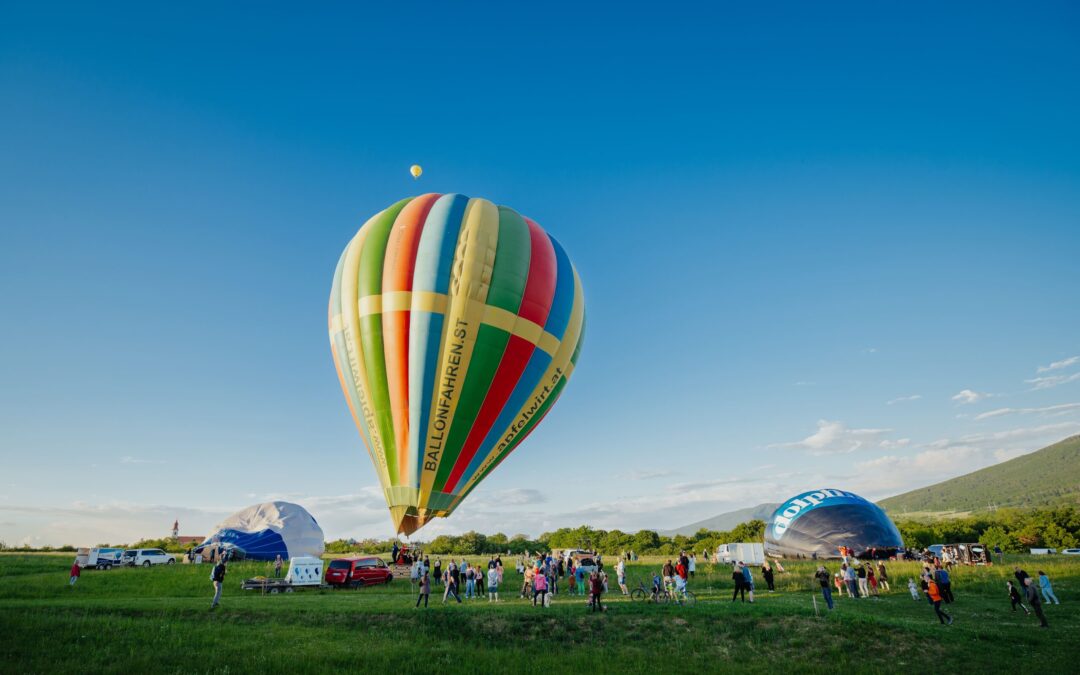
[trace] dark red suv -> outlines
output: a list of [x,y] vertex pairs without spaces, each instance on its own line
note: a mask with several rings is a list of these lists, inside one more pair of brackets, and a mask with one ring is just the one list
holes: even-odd
[[327,567],[325,575],[325,580],[328,585],[355,588],[366,585],[387,584],[393,579],[393,574],[384,561],[377,556],[343,558],[332,560]]

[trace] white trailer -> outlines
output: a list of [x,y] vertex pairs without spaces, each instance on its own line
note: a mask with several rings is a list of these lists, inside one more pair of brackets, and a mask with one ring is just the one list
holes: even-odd
[[284,579],[276,578],[258,577],[244,580],[241,585],[242,590],[258,590],[267,594],[291,593],[298,588],[324,588],[328,587],[323,583],[323,562],[320,558],[308,556],[298,556],[290,559],[289,569]]
[[749,564],[761,564],[765,562],[764,544],[760,543],[752,543],[744,542],[742,543],[729,543],[718,546],[715,559],[719,563],[726,563],[743,562]]
[[115,548],[95,548],[80,548],[77,550],[76,561],[79,566],[84,569],[89,568],[102,570],[106,570],[110,569],[114,566],[120,566],[120,559],[125,549]]

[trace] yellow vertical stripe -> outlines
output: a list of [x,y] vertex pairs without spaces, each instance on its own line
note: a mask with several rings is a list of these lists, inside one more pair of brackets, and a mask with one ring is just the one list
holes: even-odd
[[426,509],[446,440],[450,431],[482,320],[493,269],[499,231],[499,212],[495,205],[485,199],[471,199],[467,204],[451,270],[448,311],[445,316],[431,405],[428,428],[423,439],[425,456],[422,466],[419,509]]

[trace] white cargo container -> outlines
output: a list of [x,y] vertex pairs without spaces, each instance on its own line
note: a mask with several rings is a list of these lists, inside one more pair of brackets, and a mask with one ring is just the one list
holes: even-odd
[[748,564],[761,564],[765,562],[764,544],[760,543],[747,543],[729,543],[718,546],[716,556],[716,562],[721,563],[725,563],[744,562]]

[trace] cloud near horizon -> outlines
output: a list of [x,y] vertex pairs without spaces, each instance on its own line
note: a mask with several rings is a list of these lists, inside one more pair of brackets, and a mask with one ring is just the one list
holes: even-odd
[[848,453],[871,446],[882,439],[884,435],[891,433],[893,429],[876,429],[872,428],[854,429],[848,427],[840,421],[831,421],[822,419],[817,422],[818,427],[816,432],[801,440],[793,442],[772,444],[766,447],[779,449],[788,448],[805,450],[812,455],[823,455]]

